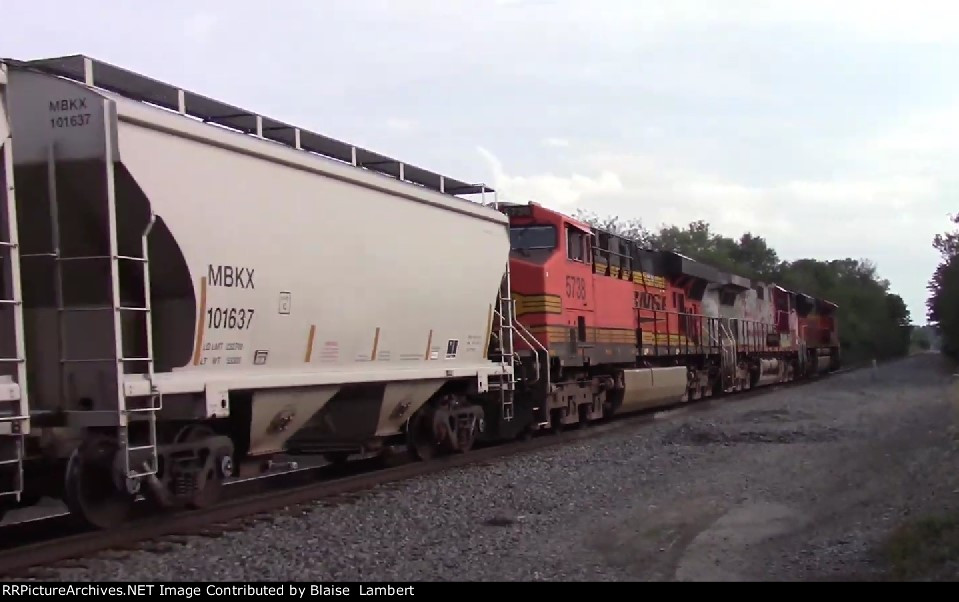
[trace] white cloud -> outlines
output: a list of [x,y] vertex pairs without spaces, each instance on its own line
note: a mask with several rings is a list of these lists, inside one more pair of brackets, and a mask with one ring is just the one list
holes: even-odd
[[[760,7],[751,2],[746,2],[738,8],[747,6],[757,9],[753,14],[756,19],[782,23],[795,22],[841,27],[852,33],[895,41],[913,41],[928,43],[952,40],[959,30],[959,4],[951,0],[924,0],[920,2],[909,0],[844,0],[840,3],[829,0],[808,0],[801,3],[781,0],[777,2],[767,3]],[[738,18],[750,18],[746,13],[737,11],[734,15]]]
[[218,23],[218,19],[216,15],[204,12],[192,14],[185,20],[183,26],[185,34],[189,37],[199,40],[204,40],[212,34]]
[[[578,175],[558,176],[551,173],[507,174],[495,157],[487,156],[496,163],[494,184],[507,192],[520,190],[540,193],[544,197],[531,199],[564,211],[573,211],[579,206],[627,217],[639,217],[650,227],[665,224],[683,225],[698,219],[706,219],[719,231],[733,237],[749,229],[785,244],[789,254],[821,255],[821,251],[842,253],[857,244],[865,251],[880,244],[876,235],[895,234],[902,225],[901,211],[927,205],[942,193],[936,178],[896,174],[893,170],[884,175],[826,179],[787,180],[764,186],[729,179],[719,175],[698,172],[684,166],[666,165],[654,156],[603,153],[579,157],[579,164],[602,170],[597,178]],[[851,233],[860,225],[869,223],[861,241],[850,240]]]
[[396,131],[410,131],[416,127],[416,122],[412,120],[394,117],[387,119],[387,127]]
[[[935,266],[935,255],[929,244],[933,235],[946,226],[941,200],[954,163],[944,164],[941,157],[959,157],[959,137],[954,129],[956,113],[948,109],[912,115],[875,137],[820,151],[835,161],[836,173],[819,177],[778,179],[764,185],[667,161],[653,153],[591,152],[577,157],[577,165],[598,175],[542,173],[538,172],[508,173],[496,157],[484,152],[494,169],[496,187],[518,201],[532,200],[570,214],[580,207],[602,214],[641,219],[646,226],[685,225],[700,218],[709,222],[713,230],[734,238],[747,231],[764,236],[784,258],[814,257],[818,258],[867,257],[877,262],[881,276],[892,277],[895,290],[908,302],[915,321],[924,322],[924,287]],[[903,163],[903,154],[910,155],[912,163]]]
[[[754,28],[797,25],[840,29],[858,37],[896,41],[915,41],[925,43],[949,41],[959,32],[959,4],[951,0],[844,0],[840,3],[833,0],[769,0],[763,3],[752,0],[672,0],[605,0],[600,10],[592,3],[575,0],[495,0],[485,2],[473,0],[448,0],[444,2],[405,3],[401,6],[382,0],[369,0],[375,3],[375,11],[390,13],[390,19],[398,18],[421,23],[428,17],[457,22],[449,29],[459,36],[467,29],[472,33],[488,31],[493,26],[501,35],[521,30],[531,38],[547,38],[565,31],[599,31],[601,36],[581,36],[581,41],[595,48],[623,44],[624,38],[631,38],[631,43],[647,43],[663,35],[692,28],[737,26]],[[523,17],[535,14],[536,27],[531,27]],[[355,7],[357,11],[373,9],[365,2]],[[475,10],[480,12],[484,19],[474,19]]]
[[924,0],[920,2],[909,0],[806,0],[802,3],[791,0],[775,0],[759,3],[754,0],[674,0],[667,2],[632,0],[610,0],[600,12],[587,3],[571,2],[563,6],[563,12],[570,17],[569,21],[583,26],[601,23],[615,31],[628,31],[638,25],[647,33],[706,26],[721,27],[730,25],[756,27],[775,25],[808,25],[841,29],[859,36],[896,41],[916,41],[925,43],[949,41],[959,32],[959,4],[951,0]]
[[563,138],[557,137],[549,137],[543,140],[543,144],[547,146],[565,148],[571,146],[568,140]]
[[917,112],[906,117],[903,122],[876,136],[868,143],[871,151],[885,153],[899,160],[909,160],[918,154],[923,161],[945,154],[955,155],[959,154],[959,103],[947,107]]
[[542,205],[571,212],[582,199],[601,195],[615,194],[623,189],[623,185],[618,175],[612,171],[604,170],[594,177],[575,173],[565,176],[560,176],[550,173],[544,173],[527,176],[512,175],[507,172],[499,158],[485,148],[479,147],[478,151],[486,159],[493,174],[493,184],[501,201],[525,202],[531,200]]

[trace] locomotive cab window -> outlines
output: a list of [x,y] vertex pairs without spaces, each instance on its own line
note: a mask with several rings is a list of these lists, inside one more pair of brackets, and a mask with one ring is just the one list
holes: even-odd
[[596,239],[596,245],[593,249],[593,259],[598,268],[600,268],[597,273],[608,273],[609,255],[609,241],[610,237],[608,233],[604,232],[599,232]]
[[557,243],[556,238],[556,231],[554,227],[549,225],[533,225],[535,226],[515,227],[510,227],[511,250],[555,249]]
[[567,255],[568,259],[578,262],[584,262],[588,261],[588,255],[587,234],[571,226],[566,225],[567,249]]

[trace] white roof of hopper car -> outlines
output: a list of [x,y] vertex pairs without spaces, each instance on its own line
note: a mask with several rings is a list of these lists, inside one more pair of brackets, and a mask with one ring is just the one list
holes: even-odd
[[127,98],[145,102],[214,124],[232,129],[360,167],[449,195],[475,195],[495,192],[492,188],[483,184],[472,184],[405,163],[399,160],[234,106],[83,55],[64,56],[26,61],[2,59],[6,63],[67,78],[115,93]]

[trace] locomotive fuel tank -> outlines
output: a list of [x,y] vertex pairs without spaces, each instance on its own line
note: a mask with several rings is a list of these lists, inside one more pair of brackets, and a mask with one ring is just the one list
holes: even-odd
[[783,377],[785,368],[785,362],[780,359],[773,358],[771,359],[762,359],[758,360],[759,368],[759,376],[755,386],[762,386],[781,381]]
[[624,413],[636,411],[663,405],[669,405],[681,402],[688,386],[688,368],[683,366],[629,369],[623,371],[623,386],[622,401],[619,411]]

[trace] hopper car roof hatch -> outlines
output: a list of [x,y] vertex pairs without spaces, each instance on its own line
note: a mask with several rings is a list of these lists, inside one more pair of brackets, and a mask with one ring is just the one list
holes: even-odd
[[64,56],[26,61],[2,59],[6,63],[22,68],[31,69],[66,78],[179,113],[194,118],[305,151],[310,152],[450,195],[475,195],[495,192],[493,188],[482,184],[473,184],[447,177],[378,153],[307,130],[225,103],[83,55]]

